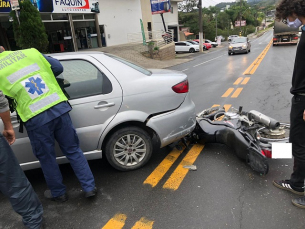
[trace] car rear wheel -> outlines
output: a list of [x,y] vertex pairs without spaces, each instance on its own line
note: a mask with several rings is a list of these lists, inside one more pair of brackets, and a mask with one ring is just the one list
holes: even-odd
[[195,49],[194,48],[190,48],[189,52],[192,53],[196,52],[195,51]]
[[128,171],[137,169],[145,165],[149,160],[152,154],[153,147],[151,138],[148,133],[139,127],[132,126],[120,129],[113,133],[106,144],[105,151],[106,157],[109,163],[116,169],[122,171]]

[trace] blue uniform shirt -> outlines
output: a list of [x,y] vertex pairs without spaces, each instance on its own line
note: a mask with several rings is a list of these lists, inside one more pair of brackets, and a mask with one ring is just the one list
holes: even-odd
[[[71,106],[66,102],[62,102],[41,113],[30,119],[26,122],[24,124],[26,128],[28,131],[33,130],[51,121],[65,113],[69,112],[71,110]],[[44,55],[44,56],[51,65],[51,68],[55,76],[56,77],[62,73],[63,71],[63,67],[58,60],[55,59],[51,57],[48,57]]]

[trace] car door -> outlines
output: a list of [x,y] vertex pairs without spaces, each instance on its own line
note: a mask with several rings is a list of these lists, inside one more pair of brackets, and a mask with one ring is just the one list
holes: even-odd
[[[73,60],[70,55],[64,56],[57,56],[64,68],[64,72],[56,78],[63,80],[64,90],[69,97],[69,101],[73,109],[70,114],[73,124],[77,131],[80,141],[81,149],[85,152],[93,151],[97,149],[99,139],[102,133],[117,113],[122,103],[122,88],[114,76],[108,71],[106,67],[94,58],[88,55],[78,54],[80,55],[73,55]],[[56,152],[59,157],[62,154],[57,146]]]
[[185,44],[186,43],[180,42],[177,43],[178,52],[183,52],[184,50],[184,48],[183,48]]
[[[77,131],[79,137],[81,149],[85,152],[89,152],[97,149],[98,142],[101,134],[105,128],[115,116],[121,106],[122,100],[122,91],[121,87],[113,75],[98,61],[88,55],[80,54],[78,55],[68,55],[56,56],[60,61],[64,67],[64,72],[57,77],[63,84],[65,93],[70,97],[69,101],[72,107],[70,114],[73,124]],[[12,148],[20,164],[26,167],[31,165],[37,160],[32,151],[31,145],[25,128],[23,128],[23,133],[19,132],[19,123],[15,113],[12,113],[11,119],[15,132],[16,140]],[[62,156],[61,151],[56,144],[56,156]],[[3,129],[3,123],[0,121],[0,129]]]

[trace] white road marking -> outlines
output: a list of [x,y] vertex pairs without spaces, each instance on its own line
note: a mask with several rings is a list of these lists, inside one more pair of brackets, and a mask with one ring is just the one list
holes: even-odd
[[187,69],[189,68],[182,70],[182,72],[189,70]]
[[195,67],[196,67],[209,62],[219,58],[225,55],[220,55],[222,56],[219,56],[210,60],[203,62],[197,65],[192,66]]

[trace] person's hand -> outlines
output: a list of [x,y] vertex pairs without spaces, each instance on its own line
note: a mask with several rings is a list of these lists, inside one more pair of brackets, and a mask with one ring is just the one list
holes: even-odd
[[4,130],[3,132],[3,136],[5,137],[9,144],[10,145],[12,145],[15,141],[15,133],[13,129],[7,129],[9,130]]

